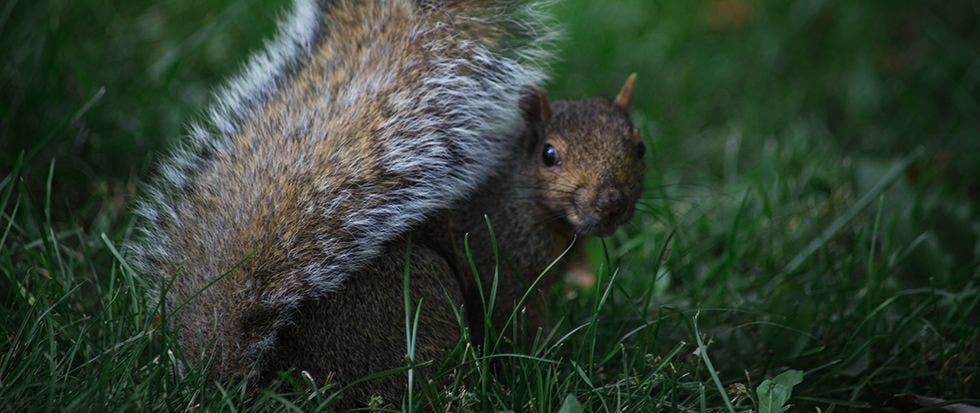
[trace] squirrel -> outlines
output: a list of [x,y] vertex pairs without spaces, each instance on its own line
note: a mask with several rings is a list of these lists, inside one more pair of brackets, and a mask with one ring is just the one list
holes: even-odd
[[[453,238],[461,245],[467,233],[473,262],[479,275],[479,285],[475,285],[472,275],[464,280],[465,295],[472,310],[467,313],[475,341],[482,342],[484,303],[490,303],[490,289],[497,271],[498,284],[490,321],[498,333],[515,325],[517,320],[505,325],[515,310],[514,306],[531,287],[535,290],[528,297],[525,327],[526,333],[545,328],[546,317],[545,294],[573,260],[585,252],[580,248],[572,249],[571,244],[576,236],[607,236],[632,217],[641,192],[646,147],[639,132],[627,114],[637,76],[631,73],[614,99],[596,97],[574,100],[560,100],[551,105],[543,92],[523,96],[521,105],[527,128],[520,158],[509,161],[513,172],[495,175],[469,202],[469,207],[453,209],[452,221],[459,224]],[[455,267],[468,269],[469,259],[463,251],[457,251]],[[543,277],[536,286],[531,283],[543,273]]]
[[[506,323],[525,293],[531,290],[530,300],[524,303],[526,332],[545,327],[544,295],[570,261],[566,258],[550,264],[568,248],[576,235],[607,235],[631,217],[642,188],[645,146],[627,113],[636,76],[631,74],[614,101],[599,97],[550,103],[543,93],[533,88],[522,95],[520,105],[526,125],[521,138],[506,148],[507,160],[496,173],[471,194],[413,229],[411,239],[389,242],[387,252],[349,280],[342,294],[331,295],[301,305],[294,324],[283,329],[272,365],[275,371],[305,372],[316,379],[348,383],[373,373],[405,366],[406,343],[402,279],[407,261],[412,301],[421,303],[415,340],[415,360],[439,363],[453,350],[464,334],[460,326],[468,326],[472,345],[483,346],[484,323],[489,321],[497,332],[510,327]],[[365,403],[373,394],[389,402],[399,400],[407,384],[404,372],[370,381],[346,390],[340,405],[346,408]],[[485,318],[495,271],[500,271],[491,317]],[[476,281],[463,245],[467,235],[473,263],[480,279]],[[430,375],[437,366],[431,364],[422,369],[422,378]],[[531,283],[551,265],[547,273],[536,286]],[[493,234],[487,228],[488,217]]]
[[465,197],[504,164],[504,150],[522,124],[517,101],[524,86],[543,83],[552,35],[537,1],[491,0],[295,0],[290,13],[280,22],[278,36],[250,60],[243,73],[219,92],[205,122],[191,126],[189,140],[160,165],[159,177],[146,186],[147,194],[137,207],[137,239],[129,245],[129,261],[136,270],[153,278],[150,304],[162,306],[161,320],[189,362],[212,359],[207,377],[221,381],[241,378],[264,365],[282,327],[291,323],[300,304],[340,291],[348,279],[385,251],[384,246],[441,209]]

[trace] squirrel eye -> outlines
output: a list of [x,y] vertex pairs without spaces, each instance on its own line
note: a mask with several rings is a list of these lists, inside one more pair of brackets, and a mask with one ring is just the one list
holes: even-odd
[[644,143],[640,142],[637,147],[636,152],[638,158],[641,159],[644,157],[646,151],[646,147]]
[[559,163],[558,157],[558,153],[557,149],[553,146],[549,144],[545,144],[543,150],[542,155],[542,159],[545,166],[549,167],[554,166]]

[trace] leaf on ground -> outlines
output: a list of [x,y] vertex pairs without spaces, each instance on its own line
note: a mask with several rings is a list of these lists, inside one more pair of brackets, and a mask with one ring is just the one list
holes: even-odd
[[775,413],[780,411],[791,396],[793,387],[799,384],[803,381],[803,373],[798,370],[789,370],[769,379],[764,380],[757,388],[757,395],[759,403],[759,413]]
[[561,413],[581,413],[584,411],[582,406],[579,402],[574,395],[569,394],[565,399],[561,407],[558,412]]

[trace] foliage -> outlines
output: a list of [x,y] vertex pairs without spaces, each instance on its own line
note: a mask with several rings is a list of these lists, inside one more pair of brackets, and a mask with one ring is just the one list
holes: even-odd
[[792,393],[792,389],[803,381],[803,373],[798,370],[788,370],[778,375],[771,379],[764,380],[759,386],[756,391],[759,404],[759,413],[770,413],[779,412],[789,399]]

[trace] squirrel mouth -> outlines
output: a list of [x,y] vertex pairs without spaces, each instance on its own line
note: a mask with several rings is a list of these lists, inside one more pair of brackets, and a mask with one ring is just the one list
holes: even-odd
[[591,225],[581,232],[587,235],[599,237],[605,237],[611,235],[618,227],[618,225],[612,223],[606,222],[599,222],[599,223]]
[[569,223],[571,224],[577,234],[592,236],[603,237],[611,235],[618,227],[628,221],[631,217],[633,213],[633,208],[629,208],[621,213],[613,215],[604,215],[596,213],[591,213],[582,211],[578,208],[574,208],[567,214]]

